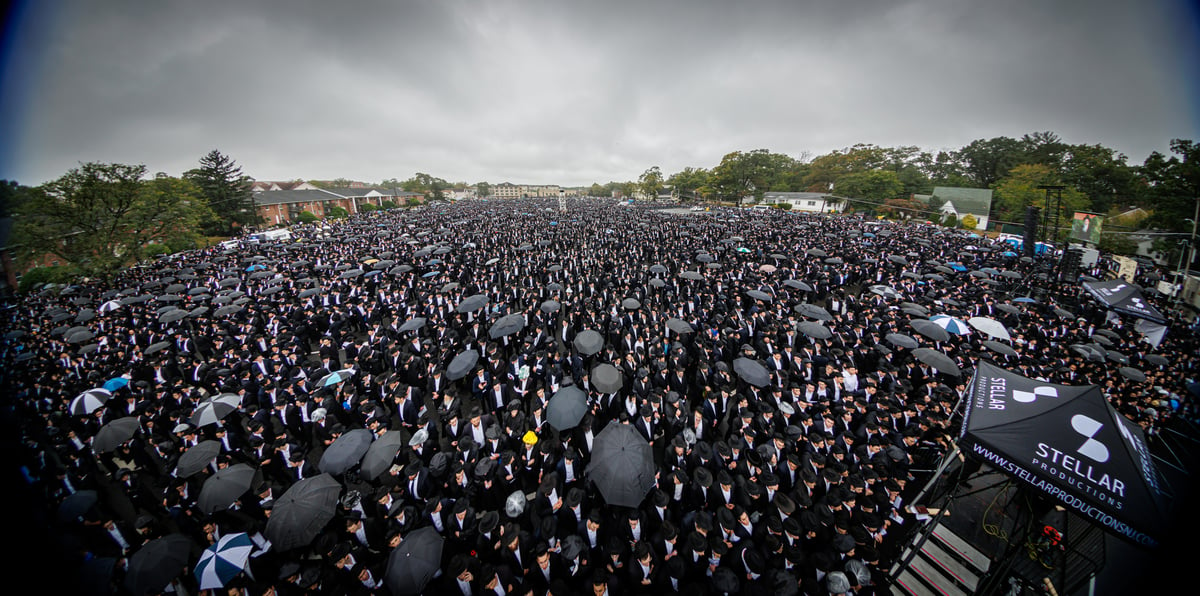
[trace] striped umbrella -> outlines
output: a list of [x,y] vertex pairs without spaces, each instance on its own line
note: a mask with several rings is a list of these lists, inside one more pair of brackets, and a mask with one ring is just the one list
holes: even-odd
[[73,399],[69,406],[70,412],[74,415],[89,415],[102,408],[105,404],[112,396],[111,392],[102,388],[94,388],[83,392]]
[[215,543],[203,551],[195,568],[194,574],[199,583],[199,588],[203,590],[221,588],[244,570],[250,554],[253,549],[252,541],[247,533],[236,533],[223,536]]
[[355,369],[349,368],[332,372],[322,377],[317,381],[316,386],[318,388],[323,388],[332,386],[340,383],[348,379],[355,374]]
[[971,327],[964,322],[948,315],[933,315],[929,320],[950,333],[957,335],[967,335],[971,333]]

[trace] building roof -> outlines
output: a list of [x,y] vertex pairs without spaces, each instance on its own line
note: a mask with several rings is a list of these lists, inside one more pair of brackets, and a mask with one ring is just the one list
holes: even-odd
[[421,193],[411,192],[399,189],[395,189],[379,187],[365,187],[357,188],[336,187],[325,189],[326,191],[346,198],[371,196],[371,192],[377,195],[387,197],[398,197],[421,196]]
[[256,205],[266,205],[333,201],[343,197],[321,190],[275,190],[273,191],[262,191],[254,193],[254,201]]
[[955,211],[961,215],[966,213],[985,218],[989,216],[993,191],[989,189],[966,188],[960,187],[935,187],[933,194],[947,203],[952,203]]
[[825,200],[830,197],[825,193],[813,192],[787,192],[771,191],[764,193],[764,199],[768,198],[787,200]]

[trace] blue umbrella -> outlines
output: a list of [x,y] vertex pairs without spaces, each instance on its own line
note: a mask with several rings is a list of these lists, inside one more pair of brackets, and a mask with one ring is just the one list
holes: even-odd
[[203,551],[195,568],[194,573],[201,590],[214,589],[223,587],[235,577],[244,570],[245,566],[253,547],[250,537],[247,533],[237,533],[223,536],[215,543]]
[[244,271],[251,272],[261,270],[265,270],[267,266],[260,264],[254,264],[247,267]]
[[435,271],[431,271],[426,273],[421,276],[423,278],[430,278],[435,276],[439,274],[441,272]]
[[961,264],[956,262],[953,262],[948,264],[950,268],[956,271],[962,272],[963,271],[967,271],[967,268]]
[[862,236],[868,238],[873,238],[877,236],[874,233],[866,232],[862,234]]
[[957,335],[967,335],[971,333],[970,326],[966,323],[953,317],[946,315],[935,315],[928,320],[950,333]]
[[115,377],[105,382],[102,387],[110,392],[115,391],[128,385],[129,383],[129,379],[122,377]]
[[1014,257],[1018,255],[1014,252],[1010,251],[1005,251],[1001,253],[1001,256],[1006,257]]
[[1029,297],[1019,297],[1014,299],[1013,298],[1013,302],[1020,303],[1037,303],[1037,300]]
[[355,374],[355,369],[344,369],[342,370],[334,371],[320,378],[316,383],[316,387],[323,388],[333,386],[346,380]]

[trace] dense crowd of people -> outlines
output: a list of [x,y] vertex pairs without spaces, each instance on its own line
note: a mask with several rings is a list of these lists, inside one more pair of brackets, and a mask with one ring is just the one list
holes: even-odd
[[[1172,419],[1197,417],[1189,386],[1199,371],[1196,325],[1174,311],[1158,346],[1087,298],[1074,281],[1054,282],[1056,260],[1021,256],[987,237],[926,224],[881,222],[856,216],[722,209],[695,214],[617,205],[608,200],[572,201],[563,213],[552,200],[479,201],[358,215],[339,222],[293,227],[291,240],[190,251],[131,268],[109,283],[91,281],[26,294],[7,312],[4,363],[25,485],[45,511],[33,513],[72,579],[99,593],[199,592],[203,582],[192,572],[206,549],[228,535],[247,534],[249,562],[213,594],[396,593],[394,552],[416,533],[437,532],[443,553],[425,592],[442,594],[875,593],[917,522],[908,506],[955,438],[973,364],[983,357],[1024,375],[1058,383],[1100,385],[1114,406],[1153,436]],[[655,481],[637,507],[611,505],[588,473],[595,440],[609,425],[630,425],[653,452]],[[337,481],[336,501],[307,538],[281,546],[267,527],[294,485],[325,474]],[[993,318],[1011,333],[1002,350],[976,329],[933,340],[910,324],[937,314]],[[187,537],[186,562],[162,581],[141,581],[149,557],[137,557],[142,546],[175,534]],[[363,428],[383,454],[382,467],[360,458],[335,468],[324,453]],[[569,429],[548,423],[550,398],[573,386],[586,394],[586,413]],[[227,502],[205,503],[206,482],[239,465],[253,469],[253,479]],[[913,358],[916,347],[935,349],[962,372]],[[620,371],[617,387],[591,376],[604,363]],[[1104,259],[1080,274],[1105,278],[1110,264]],[[602,345],[583,350],[576,339],[597,331]],[[494,325],[515,314],[516,329],[496,335]],[[1071,346],[1104,344],[1111,357]],[[1121,366],[1138,368],[1144,378],[1117,373]]]

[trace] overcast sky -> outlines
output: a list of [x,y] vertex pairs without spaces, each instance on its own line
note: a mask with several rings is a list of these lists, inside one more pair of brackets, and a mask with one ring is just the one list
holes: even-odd
[[183,173],[214,148],[234,158],[249,176],[262,180],[351,178],[371,182],[423,172],[450,180],[575,185],[635,179],[653,165],[668,175],[687,166],[713,168],[727,152],[763,148],[800,158],[862,143],[954,150],[975,139],[1051,130],[1070,143],[1096,143],[1115,148],[1139,165],[1154,149],[1166,153],[1171,138],[1200,139],[1200,19],[1188,0],[996,1],[933,0],[753,1],[677,0],[486,0],[63,1],[23,7],[9,22],[0,92],[0,177],[36,185],[89,161],[145,164],[151,172]]

